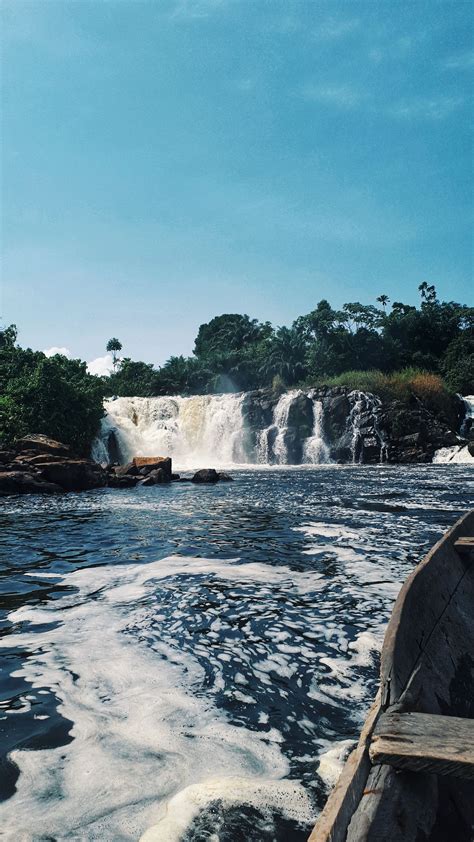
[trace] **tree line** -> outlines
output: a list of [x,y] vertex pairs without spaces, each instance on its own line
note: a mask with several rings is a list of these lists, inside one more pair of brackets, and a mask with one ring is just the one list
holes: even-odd
[[296,319],[290,327],[276,327],[241,314],[223,314],[200,326],[192,357],[172,356],[161,368],[125,357],[116,364],[106,386],[108,395],[139,395],[192,394],[247,390],[278,385],[287,388],[302,385],[310,386],[348,371],[377,369],[386,374],[410,367],[442,375],[450,392],[474,393],[474,308],[454,302],[439,301],[434,286],[425,282],[419,286],[420,302],[418,307],[395,301],[390,305],[389,295],[383,294],[376,299],[380,307],[353,302],[347,303],[339,310],[332,307],[326,299],[321,300],[313,311]]
[[[419,286],[420,304],[416,306],[390,300],[386,294],[378,296],[377,306],[351,302],[336,310],[323,298],[309,314],[298,317],[290,327],[276,327],[241,314],[222,314],[199,327],[192,356],[171,356],[162,367],[117,356],[123,347],[116,337],[108,341],[107,350],[113,354],[113,371],[107,378],[88,374],[86,363],[59,355],[48,357],[43,353],[19,347],[15,325],[0,329],[0,446],[5,446],[27,432],[42,432],[72,445],[77,451],[87,452],[103,416],[102,398],[109,396],[149,396],[210,393],[271,387],[275,392],[296,386],[308,387],[332,380],[340,384],[354,382],[354,374],[375,370],[387,375],[410,368],[433,373],[443,378],[447,389],[452,392],[474,394],[474,308],[454,302],[439,301],[434,286],[424,283]],[[383,382],[373,377],[366,382]]]

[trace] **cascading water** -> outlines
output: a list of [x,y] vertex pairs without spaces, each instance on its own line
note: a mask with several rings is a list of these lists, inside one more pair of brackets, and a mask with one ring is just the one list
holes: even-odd
[[348,428],[351,440],[350,445],[353,463],[359,463],[364,461],[363,456],[367,449],[372,448],[379,451],[379,461],[383,462],[387,455],[387,444],[379,424],[379,416],[382,405],[380,398],[370,393],[354,390],[348,396],[352,406],[348,419]]
[[172,457],[177,467],[208,467],[212,465],[223,465],[248,461],[244,447],[244,427],[242,413],[243,395],[229,394],[186,397],[118,398],[107,401],[105,406],[107,414],[103,420],[101,434],[94,444],[93,455],[97,461],[103,461],[108,450],[107,443],[113,431],[117,443],[121,462],[125,462],[137,455],[168,455]]
[[285,439],[285,435],[288,429],[288,422],[290,409],[294,399],[300,392],[293,390],[282,394],[273,410],[273,423],[257,434],[257,461],[262,464],[268,464],[271,462],[278,464],[288,464],[288,454]]
[[[437,450],[433,458],[433,463],[451,463],[474,464],[474,458],[469,451],[467,444],[459,444]],[[471,438],[474,425],[474,395],[469,396],[460,396],[464,403],[465,407],[465,416],[461,425],[460,432],[460,436],[464,438]]]
[[315,464],[330,463],[330,448],[324,440],[323,431],[323,405],[321,400],[315,400],[313,406],[313,429],[312,436],[305,440],[303,447],[303,458],[305,463]]

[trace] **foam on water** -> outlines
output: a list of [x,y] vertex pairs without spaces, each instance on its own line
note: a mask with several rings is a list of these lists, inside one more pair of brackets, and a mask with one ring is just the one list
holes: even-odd
[[[296,795],[305,821],[312,814],[308,799],[297,782],[276,784],[288,771],[288,763],[279,747],[282,737],[275,728],[254,732],[230,723],[224,713],[212,704],[212,694],[203,694],[204,669],[190,653],[169,644],[160,636],[145,640],[150,624],[161,621],[154,605],[147,604],[147,588],[168,577],[209,574],[254,584],[269,580],[265,565],[218,564],[205,560],[168,558],[154,564],[79,571],[66,576],[63,583],[78,589],[78,593],[43,608],[23,608],[9,615],[12,623],[31,628],[16,635],[16,644],[31,649],[21,674],[34,688],[49,687],[59,700],[62,715],[74,722],[73,741],[69,746],[38,752],[16,750],[11,756],[21,771],[16,795],[1,807],[2,826],[7,839],[46,833],[68,839],[78,827],[86,828],[87,839],[134,839],[150,824],[168,814],[160,839],[180,838],[169,834],[171,826],[181,827],[184,819],[173,818],[177,805],[188,804],[184,813],[191,820],[197,808],[220,790],[212,780],[221,775],[220,797],[227,802],[232,788],[234,803],[247,802],[253,789],[252,802],[289,811]],[[303,593],[309,588],[308,577],[300,576]],[[277,580],[287,580],[288,571],[277,570]],[[169,624],[168,633],[176,634],[177,629]],[[173,619],[179,623],[179,611],[174,611]],[[108,784],[97,789],[97,780]],[[236,776],[241,782],[235,789]]]
[[51,499],[11,499],[0,517],[10,590],[3,600],[1,648],[8,668],[2,673],[3,763],[7,750],[21,771],[0,805],[0,827],[10,841],[46,838],[126,841],[154,832],[156,839],[232,839],[232,834],[257,842],[303,841],[343,758],[343,743],[356,736],[377,687],[378,654],[395,594],[418,558],[460,514],[468,496],[469,472],[436,466],[325,468],[236,473],[236,483],[201,490],[187,483],[145,492],[105,490]]

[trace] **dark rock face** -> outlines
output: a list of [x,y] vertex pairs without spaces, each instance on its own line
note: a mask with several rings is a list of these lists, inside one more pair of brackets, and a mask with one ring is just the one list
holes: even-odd
[[17,452],[22,452],[29,451],[46,454],[47,453],[60,456],[67,456],[71,455],[71,450],[69,446],[54,440],[42,434],[31,434],[18,440],[16,447]]
[[107,473],[92,460],[75,457],[68,446],[42,435],[29,435],[18,441],[13,452],[4,453],[4,459],[0,461],[0,494],[29,493],[60,493],[64,491],[78,491],[107,486]]
[[210,468],[211,469],[202,469],[197,471],[192,478],[192,482],[197,484],[202,483],[215,483],[219,481],[219,476],[218,472],[214,469]]
[[233,477],[227,473],[223,472],[219,472],[218,475],[218,480],[221,482],[226,482],[233,481]]
[[134,457],[132,464],[140,473],[143,471],[148,474],[149,472],[161,469],[167,478],[167,481],[170,481],[172,477],[172,461],[170,457],[152,456],[154,457]]
[[0,495],[20,494],[29,493],[40,493],[45,494],[62,493],[63,489],[59,485],[44,481],[36,475],[20,471],[2,471],[0,474]]
[[67,491],[79,491],[102,487],[107,484],[107,474],[102,468],[91,460],[85,459],[64,459],[59,462],[38,462],[35,467],[40,471],[42,477],[49,482],[55,483]]
[[162,467],[161,467],[154,470],[152,470],[142,479],[137,482],[137,486],[149,486],[159,484],[168,483],[170,480]]

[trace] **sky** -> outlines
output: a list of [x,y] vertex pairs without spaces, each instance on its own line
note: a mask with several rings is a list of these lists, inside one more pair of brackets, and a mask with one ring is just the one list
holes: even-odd
[[420,282],[434,283],[441,298],[473,303],[473,143],[474,5],[470,2],[388,2],[260,0],[40,0],[2,0],[2,266],[0,316],[4,324],[17,323],[21,345],[42,349],[64,349],[103,368],[107,339],[118,336],[126,356],[160,364],[173,354],[190,354],[199,324],[223,312],[242,312],[280,326],[313,309],[323,297],[339,308],[347,300],[373,304],[379,294],[416,304]]

